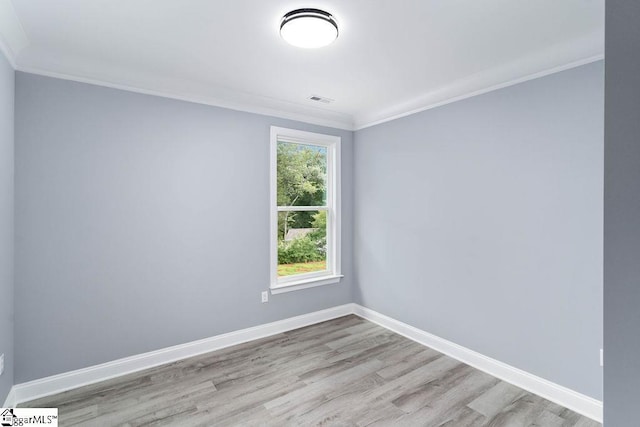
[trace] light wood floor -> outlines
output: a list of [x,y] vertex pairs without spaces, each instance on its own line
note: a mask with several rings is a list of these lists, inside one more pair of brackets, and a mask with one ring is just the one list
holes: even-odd
[[362,319],[352,315],[225,349],[30,402],[21,406],[40,407],[59,407],[60,425],[113,426],[169,425],[182,426],[284,426],[293,425],[316,426],[435,426],[450,427],[487,426],[596,427],[600,424],[477,370]]

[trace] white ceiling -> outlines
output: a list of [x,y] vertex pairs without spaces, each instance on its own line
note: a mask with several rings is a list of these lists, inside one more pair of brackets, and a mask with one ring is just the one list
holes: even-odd
[[[604,0],[306,0],[61,0],[0,0],[0,45],[19,70],[89,82],[349,129],[356,129],[478,93],[602,58],[604,50]],[[331,46],[308,51],[287,45],[279,36],[278,25],[283,13],[302,7],[317,7],[331,12],[339,22],[340,36]],[[306,99],[313,94],[336,100],[329,105],[322,104]]]

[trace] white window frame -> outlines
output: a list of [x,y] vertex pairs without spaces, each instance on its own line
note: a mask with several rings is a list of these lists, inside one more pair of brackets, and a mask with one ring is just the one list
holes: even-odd
[[[340,177],[341,165],[340,161],[341,145],[341,137],[271,126],[270,141],[270,208],[271,212],[270,219],[270,289],[272,294],[287,292],[318,286],[338,283],[342,277],[341,272],[341,212]],[[279,278],[277,273],[278,263],[278,221],[277,190],[277,146],[279,141],[304,145],[322,146],[327,148],[327,183],[326,206],[299,206],[296,210],[327,210],[327,271],[300,274]],[[280,210],[292,210],[288,207]]]

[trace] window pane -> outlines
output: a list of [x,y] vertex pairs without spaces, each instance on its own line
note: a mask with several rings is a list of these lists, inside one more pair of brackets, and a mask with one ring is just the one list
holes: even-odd
[[278,142],[277,149],[277,198],[278,206],[325,206],[327,189],[327,148],[322,146],[307,145],[283,142]]
[[287,211],[278,213],[278,277],[322,271],[327,271],[327,211]]

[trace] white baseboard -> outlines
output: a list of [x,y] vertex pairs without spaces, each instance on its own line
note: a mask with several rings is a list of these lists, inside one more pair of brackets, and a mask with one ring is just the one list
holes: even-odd
[[15,407],[16,404],[15,399],[15,386],[11,388],[9,393],[6,398],[2,407],[5,408],[11,408]]
[[121,359],[94,366],[19,384],[13,386],[5,402],[4,407],[13,407],[17,404],[168,363],[302,327],[350,314],[354,314],[419,343],[425,345],[480,370],[597,421],[602,423],[603,411],[602,402],[516,368],[409,325],[357,304],[352,303],[220,335],[205,339]]
[[24,383],[18,384],[13,386],[5,404],[12,408],[17,404],[87,385],[183,359],[299,328],[343,316],[353,313],[353,304],[343,305],[282,320],[187,343],[129,357]]
[[602,423],[603,415],[603,403],[600,401],[526,372],[429,333],[399,321],[357,304],[353,304],[353,310],[354,314],[440,352],[491,375],[597,421]]

